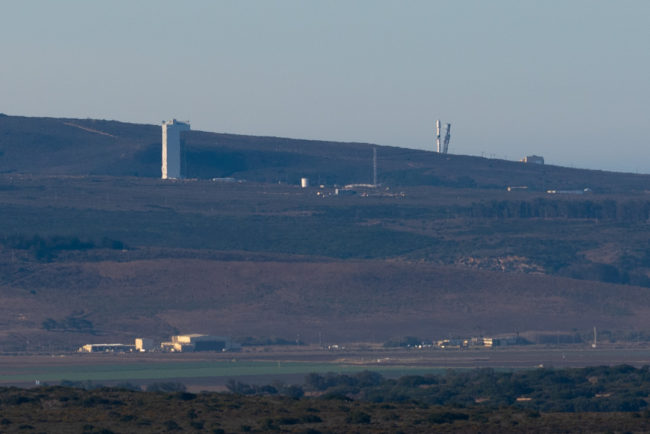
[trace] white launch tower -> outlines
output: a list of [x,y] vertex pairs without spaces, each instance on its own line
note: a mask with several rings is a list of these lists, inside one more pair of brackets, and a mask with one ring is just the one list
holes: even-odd
[[441,121],[437,119],[436,124],[436,151],[439,153],[447,154],[450,140],[450,132],[451,124],[449,123],[446,124],[446,132],[443,143],[441,143]]
[[174,119],[170,121],[163,121],[162,126],[162,179],[181,179],[181,138],[179,133],[190,130],[189,122],[181,122]]

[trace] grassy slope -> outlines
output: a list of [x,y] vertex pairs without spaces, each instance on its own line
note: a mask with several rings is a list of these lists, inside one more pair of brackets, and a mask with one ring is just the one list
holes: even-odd
[[[39,260],[32,249],[3,248],[0,252],[3,265],[0,275],[4,310],[4,342],[16,350],[53,342],[71,347],[86,341],[126,340],[138,334],[163,338],[177,331],[240,335],[272,335],[316,341],[319,333],[332,340],[385,339],[401,335],[433,336],[537,330],[586,330],[595,323],[602,328],[637,330],[647,327],[647,289],[547,276],[554,266],[585,262],[584,256],[614,244],[630,251],[642,226],[577,219],[505,219],[443,218],[439,206],[465,206],[476,200],[477,191],[439,188],[406,188],[404,198],[318,198],[313,190],[258,184],[170,183],[132,178],[24,178],[4,177],[0,194],[4,209],[0,222],[6,236],[63,235],[97,242],[105,236],[125,242],[129,249],[58,250]],[[49,318],[63,324],[69,317],[92,322],[93,328],[69,333],[42,330],[41,323]],[[485,190],[480,193],[486,200],[507,197],[507,193]]]
[[[595,321],[603,328],[647,328],[649,307],[645,289],[534,275],[467,270],[463,273],[454,268],[379,261],[316,262],[229,262],[188,259],[162,259],[154,261],[104,262],[45,265],[6,291],[12,298],[11,309],[3,309],[7,319],[16,311],[31,313],[23,322],[37,325],[48,316],[58,320],[76,315],[92,321],[98,331],[109,336],[128,337],[141,334],[163,338],[174,330],[219,334],[295,336],[298,332],[305,341],[316,342],[320,332],[329,340],[387,339],[399,335],[438,336],[453,332],[462,334],[508,332],[546,329],[555,330],[588,329]],[[105,340],[107,336],[98,336],[92,340]]]

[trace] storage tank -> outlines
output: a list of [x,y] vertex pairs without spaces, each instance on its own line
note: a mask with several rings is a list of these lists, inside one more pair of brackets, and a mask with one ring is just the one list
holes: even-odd
[[309,187],[309,179],[305,177],[301,178],[301,187],[303,188],[305,188]]

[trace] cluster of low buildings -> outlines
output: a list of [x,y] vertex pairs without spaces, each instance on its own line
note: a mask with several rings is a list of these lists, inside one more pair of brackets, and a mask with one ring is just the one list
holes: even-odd
[[494,346],[499,345],[500,341],[497,339],[485,337],[473,337],[466,339],[447,339],[439,340],[435,342],[435,346],[442,349],[456,349],[474,347],[480,347],[491,348]]
[[230,337],[206,335],[202,334],[189,334],[187,335],[181,335],[171,336],[170,341],[162,342],[157,346],[153,339],[145,338],[136,338],[133,344],[110,343],[108,344],[87,344],[79,348],[78,352],[98,353],[99,352],[149,352],[153,351],[172,352],[183,352],[216,351],[222,352],[229,351],[236,351],[241,349],[241,345],[232,341]]
[[585,189],[567,190],[547,190],[547,194],[561,194],[576,195],[580,195],[592,193],[592,190],[589,188],[583,188]]
[[442,349],[455,349],[478,348],[491,348],[499,346],[522,345],[529,342],[517,336],[510,336],[506,337],[501,337],[497,338],[487,337],[455,338],[444,339],[433,342],[433,346]]

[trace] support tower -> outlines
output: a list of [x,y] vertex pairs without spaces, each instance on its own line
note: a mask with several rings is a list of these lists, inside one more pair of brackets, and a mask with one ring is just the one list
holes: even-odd
[[162,121],[162,179],[179,179],[182,177],[181,170],[181,132],[190,130],[189,122],[181,122],[174,119],[170,121]]
[[448,148],[450,140],[450,132],[451,124],[449,123],[446,124],[446,133],[444,138],[444,142],[441,142],[441,131],[442,129],[440,120],[436,120],[436,152],[444,154],[448,154]]

